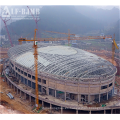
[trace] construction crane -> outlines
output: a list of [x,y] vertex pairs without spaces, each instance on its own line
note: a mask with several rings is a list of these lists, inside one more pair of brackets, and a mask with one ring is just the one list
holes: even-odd
[[68,33],[64,33],[51,31],[45,31],[48,32],[61,34],[65,34],[68,35],[68,47],[70,44],[70,35],[74,35],[75,37],[75,34],[70,34],[70,30],[68,28]]
[[[112,36],[110,35],[106,36],[93,36],[79,37],[70,37],[70,40],[86,40],[95,39],[99,39],[112,38]],[[54,38],[50,37],[52,38],[37,38],[36,41],[59,41],[66,40],[69,38],[65,37],[58,38]],[[27,41],[35,41],[33,40],[28,40],[26,38],[20,38],[19,40],[19,44],[22,44],[22,40],[23,41],[27,40]]]
[[[7,27],[7,24],[6,23],[12,18],[6,19],[7,18],[3,19],[0,15],[1,20],[4,22],[5,26],[8,36],[11,46],[12,48],[13,46],[12,41]],[[7,14],[8,14],[8,13],[7,12]]]
[[[38,29],[38,24],[37,24],[40,19],[37,19],[37,16],[36,19],[32,13],[31,9],[27,6],[27,7],[29,10],[36,24],[36,29]],[[39,33],[38,31],[38,35],[40,36]]]
[[[33,46],[34,50],[34,62],[35,66],[34,64],[35,68],[35,77],[36,89],[35,87],[36,95],[36,109],[38,110],[39,109],[39,105],[38,92],[38,69],[37,71],[38,65],[37,61],[38,59],[37,45],[37,41],[54,41],[65,40],[69,39],[67,37],[61,38],[42,38],[36,39],[36,33],[37,29],[35,29],[34,40],[28,40],[25,38],[21,38],[18,40],[20,45],[21,43],[22,45],[22,41],[33,41],[34,42]],[[86,37],[73,37],[68,40],[84,40],[95,39],[99,39],[112,38],[112,36],[105,36],[107,37],[99,36],[90,36]]]
[[36,37],[36,33],[37,29],[35,29],[34,39],[32,40],[28,40],[24,38],[20,38],[19,41],[21,45],[22,43],[22,41],[33,41],[34,43],[33,44],[34,52],[33,56],[34,54],[34,59],[35,73],[35,79],[36,87],[35,91],[36,97],[36,109],[38,110],[39,109],[39,105],[38,92],[38,68],[37,70],[38,66],[38,61],[37,63],[38,58],[37,45]]
[[114,62],[114,60],[115,48],[119,49],[119,48],[116,43],[115,40],[115,33],[113,38],[112,45],[112,65]]
[[[68,45],[70,45],[70,40],[86,40],[95,39],[99,39],[112,38],[112,36],[111,35],[105,36],[93,36],[79,37],[75,37],[76,34],[70,34],[70,30],[68,28],[68,33],[64,33],[51,31],[45,31],[48,32],[61,34],[65,34],[68,35],[68,38],[66,39],[66,37],[60,38],[62,39],[58,38],[60,40],[69,40],[68,41]],[[70,37],[70,35],[74,35],[74,37]]]

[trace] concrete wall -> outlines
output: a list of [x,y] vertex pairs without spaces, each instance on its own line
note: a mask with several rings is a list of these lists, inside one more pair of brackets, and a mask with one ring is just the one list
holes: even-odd
[[[111,78],[107,80],[100,81],[94,82],[77,82],[66,80],[68,81],[58,80],[57,80],[53,78],[49,78],[39,75],[38,78],[41,78],[41,82],[38,82],[38,84],[44,87],[46,87],[46,93],[48,92],[48,88],[54,89],[60,91],[67,92],[75,94],[79,95],[77,94],[93,95],[99,94],[106,93],[113,89],[114,86],[115,76],[114,76]],[[31,71],[11,61],[14,66],[13,68],[11,64],[11,66],[13,70],[21,76],[25,78],[33,83],[35,83],[35,80],[32,79],[32,76],[35,76],[35,74]],[[19,71],[14,68],[16,67],[23,71],[23,73],[26,72],[27,74],[27,76],[26,76],[20,72],[17,72]],[[105,85],[109,86],[105,89],[101,89],[101,86],[105,86]],[[43,83],[43,80],[46,80],[46,84]],[[29,74],[31,75],[31,78],[28,77],[28,73]],[[110,88],[109,85],[111,82],[112,84],[112,85]],[[90,98],[93,99],[93,98],[94,97]],[[76,98],[78,98],[77,96]]]

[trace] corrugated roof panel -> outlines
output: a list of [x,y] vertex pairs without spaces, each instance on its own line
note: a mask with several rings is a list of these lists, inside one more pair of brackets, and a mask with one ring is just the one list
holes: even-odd
[[50,47],[52,46],[46,46],[48,47],[43,47],[38,49],[38,52],[46,53],[51,54],[66,55],[70,55],[75,54],[78,52],[76,50],[70,47],[66,46],[54,46]]
[[[34,56],[32,52],[27,52],[23,54],[17,57],[16,57],[15,61],[18,63],[20,63],[20,64],[29,68],[33,65],[34,65]],[[50,62],[43,58],[39,56],[38,57],[38,62],[39,62],[45,66],[49,65],[50,63]]]

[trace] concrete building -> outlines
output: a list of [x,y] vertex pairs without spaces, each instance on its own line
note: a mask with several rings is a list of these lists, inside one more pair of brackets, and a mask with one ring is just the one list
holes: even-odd
[[[107,100],[111,98],[114,92],[114,89],[115,75],[117,71],[116,67],[115,67],[109,62],[102,58],[98,57],[98,56],[80,49],[70,47],[66,46],[61,46],[45,43],[38,43],[38,79],[39,96],[39,100],[42,101],[42,105],[44,106],[44,102],[49,103],[51,108],[51,105],[54,105],[61,106],[61,113],[63,107],[75,109],[79,110],[79,104],[82,103],[92,103],[96,102],[98,103],[104,100]],[[35,98],[35,82],[34,57],[33,53],[34,51],[32,47],[33,43],[26,43],[28,44],[19,45],[9,49],[8,53],[9,59],[9,67],[10,71],[8,76],[6,76],[6,81],[21,95],[21,92],[25,94],[25,99],[27,94],[29,97],[30,102],[31,100],[31,96]],[[27,86],[27,89],[26,89],[22,86]],[[11,78],[13,77],[17,78],[15,79]]]

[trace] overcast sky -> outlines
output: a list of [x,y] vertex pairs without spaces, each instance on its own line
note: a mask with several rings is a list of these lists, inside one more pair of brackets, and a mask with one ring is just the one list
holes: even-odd
[[103,5],[105,6],[102,5],[100,6],[95,6],[96,8],[109,9],[109,10],[113,8],[114,7],[118,8],[120,11],[120,6],[116,5],[118,6],[114,5],[116,6],[108,5]]

